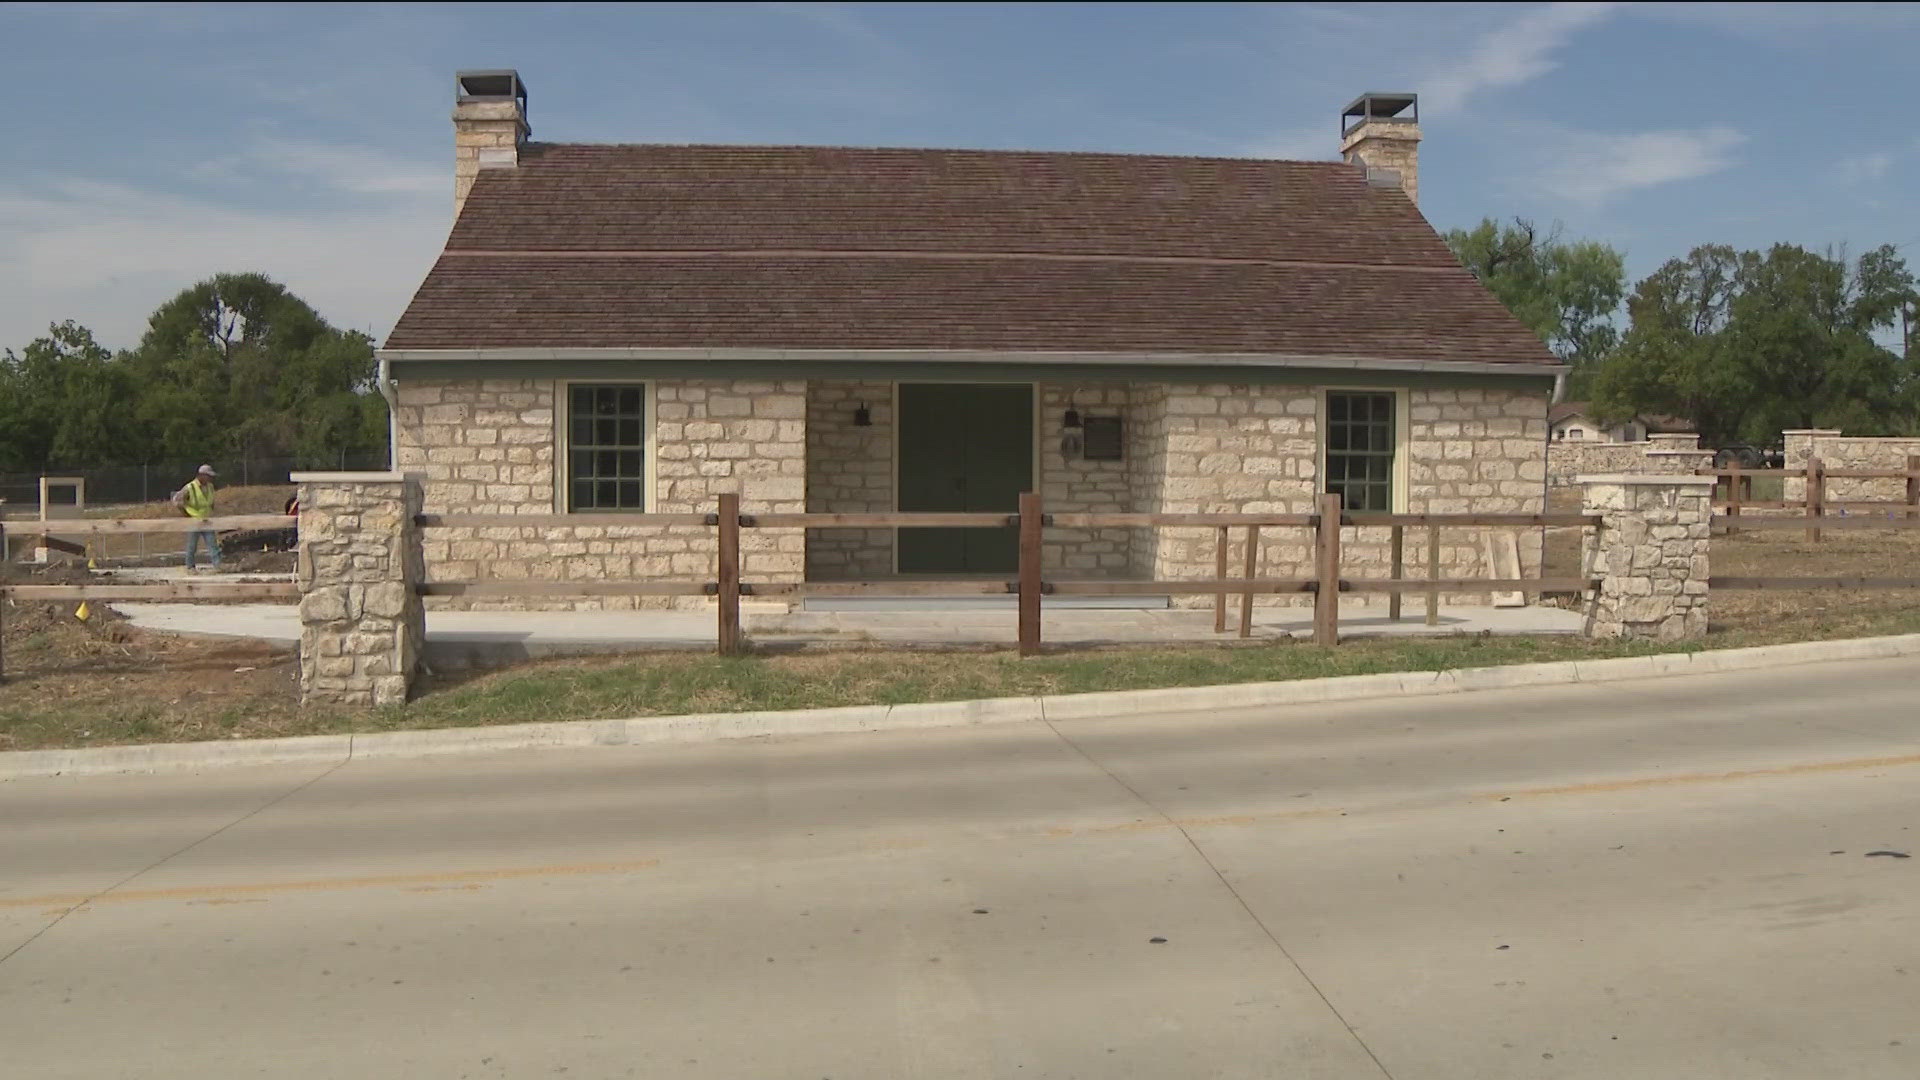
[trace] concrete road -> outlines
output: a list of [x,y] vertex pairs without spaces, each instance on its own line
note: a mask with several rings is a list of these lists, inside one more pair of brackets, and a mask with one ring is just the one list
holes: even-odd
[[322,770],[222,770],[191,776],[10,782],[0,789],[0,1072],[20,1078],[449,1077],[899,1078],[904,1077],[1803,1078],[1920,1076],[1920,860],[1871,853],[1920,847],[1920,685],[1911,661],[1873,661],[1753,673],[1251,712],[720,744],[361,763]]

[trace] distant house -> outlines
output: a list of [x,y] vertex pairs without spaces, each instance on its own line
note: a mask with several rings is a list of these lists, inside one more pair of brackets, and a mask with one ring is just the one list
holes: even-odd
[[1557,443],[1629,443],[1645,441],[1648,435],[1693,430],[1684,420],[1666,417],[1647,417],[1609,424],[1600,423],[1593,419],[1589,402],[1566,402],[1551,407],[1547,413],[1551,440]]
[[[1289,161],[1066,152],[540,143],[530,140],[524,85],[513,71],[461,73],[455,124],[455,222],[445,248],[380,352],[395,390],[396,467],[425,477],[427,511],[569,515],[579,534],[489,529],[434,542],[428,558],[438,572],[593,580],[705,573],[701,538],[621,530],[623,512],[710,512],[719,493],[738,492],[748,513],[1012,512],[1021,491],[1038,490],[1054,512],[1307,512],[1320,492],[1338,492],[1355,511],[1531,513],[1543,509],[1548,403],[1566,367],[1463,267],[1417,208],[1417,104],[1412,94],[1366,94],[1345,110],[1339,160]],[[1017,552],[1009,529],[837,529],[754,536],[746,573],[761,582],[1010,573]],[[1150,579],[1211,574],[1211,536],[1145,529],[1050,530],[1048,565],[1083,576]],[[1464,547],[1449,562],[1470,573],[1479,556]]]

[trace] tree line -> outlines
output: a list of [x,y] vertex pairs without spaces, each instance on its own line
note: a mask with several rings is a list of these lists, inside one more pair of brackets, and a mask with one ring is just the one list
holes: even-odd
[[1655,416],[1683,420],[1712,446],[1735,442],[1772,443],[1787,428],[1836,427],[1858,434],[1920,434],[1920,324],[1915,277],[1893,245],[1882,245],[1855,257],[1782,243],[1758,252],[1709,243],[1668,261],[1627,290],[1622,253],[1602,242],[1572,241],[1520,219],[1448,232],[1446,241],[1463,264],[1570,365],[1568,399],[1589,401],[1594,419],[1605,424]]
[[63,321],[21,350],[0,352],[0,472],[44,473],[161,461],[292,458],[300,468],[334,465],[342,454],[385,456],[388,408],[373,386],[375,363],[372,340],[366,334],[333,328],[308,304],[263,274],[220,274],[183,291],[154,311],[137,346],[116,352],[101,345],[85,326]]

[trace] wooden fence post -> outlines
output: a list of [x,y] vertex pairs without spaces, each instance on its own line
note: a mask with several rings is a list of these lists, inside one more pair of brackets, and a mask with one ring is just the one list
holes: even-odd
[[[1390,534],[1390,547],[1391,579],[1400,580],[1404,578],[1404,525],[1393,525]],[[1402,616],[1402,593],[1397,590],[1389,594],[1389,621],[1399,622]]]
[[1729,464],[1728,478],[1729,484],[1729,494],[1725,510],[1728,523],[1726,530],[1726,535],[1732,535],[1737,531],[1733,526],[1733,522],[1740,514],[1741,502],[1742,467],[1737,455]]
[[1042,642],[1041,610],[1042,574],[1041,569],[1043,524],[1041,495],[1036,492],[1021,493],[1019,501],[1018,545],[1019,555],[1018,631],[1019,653],[1023,658],[1040,653]]
[[[1216,530],[1216,541],[1215,578],[1216,584],[1227,577],[1229,532],[1228,527],[1222,526]],[[1223,633],[1226,629],[1227,596],[1223,590],[1215,593],[1215,620],[1214,629],[1216,633]]]
[[1329,647],[1338,643],[1338,620],[1340,560],[1341,498],[1338,494],[1324,494],[1317,499],[1318,523],[1316,530],[1316,590],[1314,612],[1315,642]]
[[1824,514],[1824,470],[1820,459],[1816,456],[1809,456],[1806,466],[1805,495],[1805,515],[1810,523],[1805,535],[1808,542],[1819,542],[1822,537],[1821,531],[1814,523]]
[[1908,455],[1907,460],[1907,476],[1905,480],[1905,499],[1907,506],[1903,516],[1911,518],[1920,513],[1920,455]]
[[[1441,550],[1439,525],[1429,525],[1428,536],[1427,576],[1430,581],[1438,580],[1439,575]],[[1426,589],[1425,610],[1425,626],[1439,626],[1439,590],[1437,584]]]
[[[1247,528],[1247,547],[1244,559],[1244,577],[1251,582],[1256,576],[1258,567],[1260,526],[1252,525]],[[1253,609],[1255,596],[1253,587],[1249,585],[1243,594],[1239,632],[1240,638],[1249,638],[1251,634]]]
[[738,493],[719,494],[718,521],[718,653],[723,656],[738,656],[742,650],[740,615],[740,501]]

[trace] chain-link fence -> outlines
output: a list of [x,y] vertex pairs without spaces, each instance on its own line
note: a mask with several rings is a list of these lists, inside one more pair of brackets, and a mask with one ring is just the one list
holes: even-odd
[[[84,478],[86,506],[97,507],[151,503],[165,500],[194,476],[200,465],[209,464],[216,470],[222,487],[288,484],[290,472],[316,469],[350,471],[387,469],[384,452],[355,454],[342,452],[334,462],[317,463],[309,459],[281,458],[241,458],[170,461],[69,470],[50,470],[48,475]],[[40,474],[0,474],[0,500],[5,500],[0,512],[9,518],[38,517],[40,493]],[[50,503],[61,506],[72,505],[72,489],[63,485],[49,492]]]

